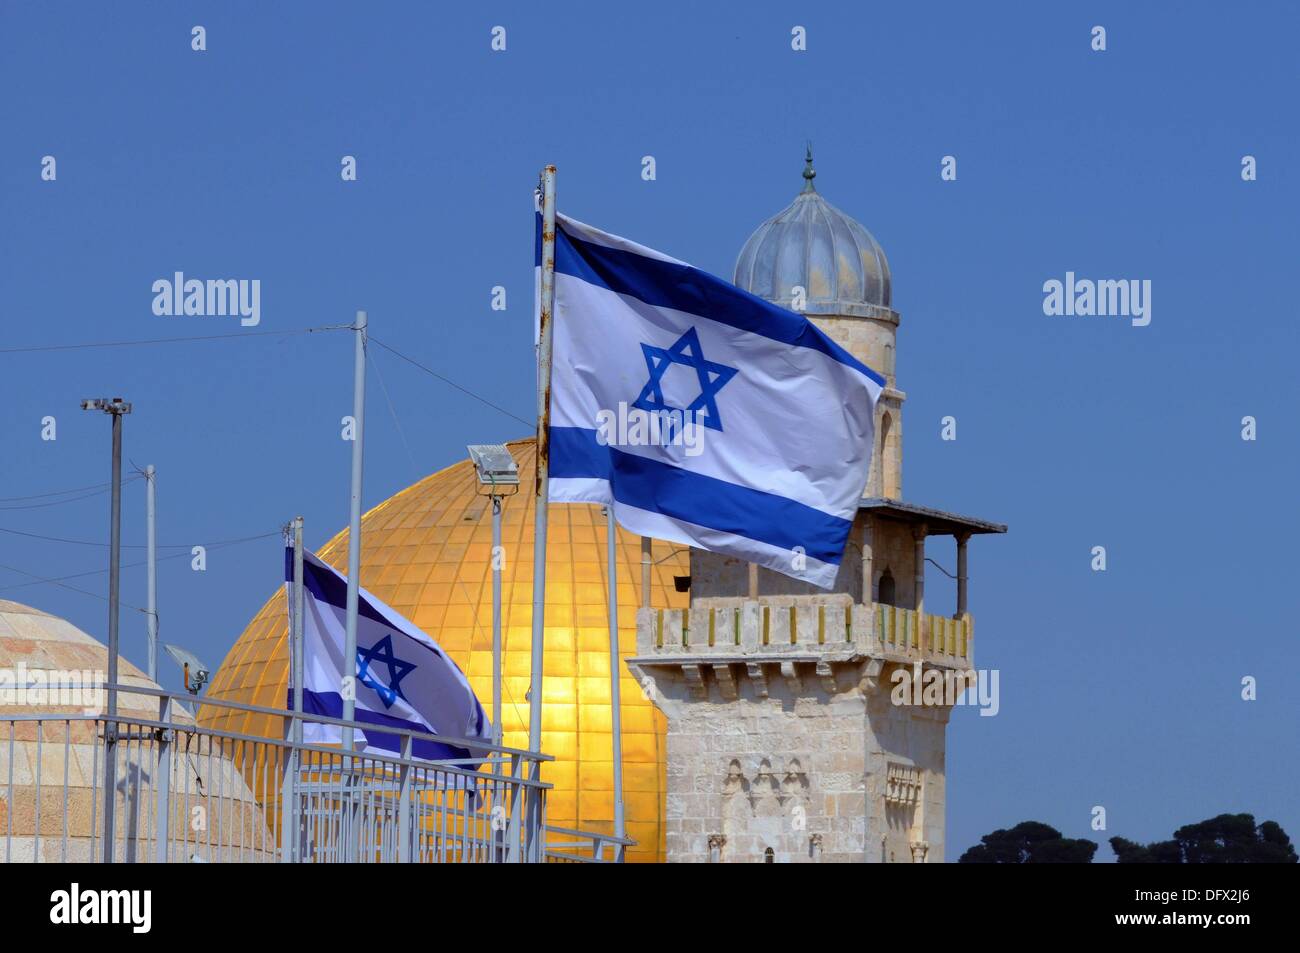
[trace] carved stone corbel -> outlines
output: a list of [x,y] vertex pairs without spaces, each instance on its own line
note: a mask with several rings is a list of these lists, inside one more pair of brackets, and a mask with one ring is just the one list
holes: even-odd
[[816,662],[815,673],[820,680],[824,690],[830,695],[834,695],[837,691],[837,684],[834,675],[833,669],[830,663],[823,659]]
[[792,694],[798,695],[802,693],[802,683],[797,671],[796,663],[792,661],[782,661],[780,664],[780,672]]
[[754,685],[757,696],[760,698],[766,699],[769,695],[767,682],[762,663],[760,662],[746,662],[747,674]]
[[713,673],[721,695],[726,701],[735,701],[738,697],[737,687],[729,664],[725,663],[712,665]]
[[869,694],[873,694],[879,689],[879,679],[884,667],[883,659],[871,658],[863,667],[859,684],[862,690]]
[[682,670],[692,696],[701,699],[707,698],[707,686],[705,682],[702,669],[699,664],[688,663],[682,665]]

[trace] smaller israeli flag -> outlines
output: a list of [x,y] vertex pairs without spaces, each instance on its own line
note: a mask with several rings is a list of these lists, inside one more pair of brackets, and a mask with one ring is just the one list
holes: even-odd
[[[343,673],[352,676],[356,722],[382,727],[407,729],[461,739],[491,741],[492,731],[489,719],[460,668],[428,635],[367,591],[359,588],[356,659],[344,665],[347,578],[309,553],[304,553],[303,566],[305,617],[303,621],[304,713],[343,718]],[[426,760],[469,759],[477,756],[464,746],[418,739],[413,742],[412,756]],[[400,754],[402,738],[389,732],[369,731],[363,733],[366,753]],[[341,733],[339,726],[304,723],[304,739],[310,743],[340,743]],[[293,548],[286,548],[286,578],[290,613],[293,605]],[[288,708],[293,709],[294,686],[289,686]]]

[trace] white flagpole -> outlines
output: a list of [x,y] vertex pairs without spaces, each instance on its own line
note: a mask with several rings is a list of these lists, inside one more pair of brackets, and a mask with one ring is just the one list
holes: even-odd
[[[299,713],[303,712],[304,698],[304,653],[303,649],[304,599],[304,579],[303,516],[296,516],[292,523],[294,556],[293,573],[292,640],[292,652],[291,669],[294,674],[294,711]],[[300,721],[296,726],[295,741],[302,742],[302,726]]]
[[[364,450],[363,443],[365,387],[366,351],[368,320],[366,311],[357,311],[355,324],[354,389],[353,435],[347,584],[343,683],[341,687],[343,698],[342,719],[351,722],[355,716],[355,687],[353,683],[356,669],[357,633],[357,620],[359,600],[359,573],[361,538],[361,506]],[[343,750],[350,753],[353,749],[353,728],[345,725],[342,732]]]
[[301,861],[301,806],[299,802],[299,786],[301,759],[300,746],[303,739],[301,715],[303,708],[303,659],[302,642],[304,605],[303,586],[303,518],[297,515],[287,527],[286,541],[293,545],[293,575],[287,602],[289,625],[289,683],[292,688],[292,700],[288,703],[293,714],[290,718],[287,739],[289,745],[284,764],[284,775],[281,787],[281,862],[292,863]]
[[[613,505],[605,506],[607,522],[608,596],[612,754],[614,806],[614,836],[620,839],[624,837],[625,823],[621,730],[621,702],[620,691],[621,657],[618,633],[617,574],[617,528]],[[620,862],[623,858],[623,845],[615,845],[615,856]]]
[[[491,497],[492,515],[492,550],[493,628],[492,639],[493,673],[492,715],[493,721],[493,743],[498,746],[503,745],[502,710],[502,635],[501,624],[502,590],[501,524],[502,516],[502,498],[494,493]],[[494,753],[496,763],[492,772],[499,775],[503,768],[501,757]]]

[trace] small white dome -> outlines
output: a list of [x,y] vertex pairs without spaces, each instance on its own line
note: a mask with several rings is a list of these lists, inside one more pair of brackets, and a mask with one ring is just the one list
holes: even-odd
[[789,206],[758,227],[746,242],[735,265],[734,284],[769,301],[789,307],[796,285],[805,288],[806,311],[817,313],[859,314],[877,308],[891,308],[890,272],[884,251],[869,232],[859,223],[824,200],[814,188],[811,149],[806,159],[804,190]]

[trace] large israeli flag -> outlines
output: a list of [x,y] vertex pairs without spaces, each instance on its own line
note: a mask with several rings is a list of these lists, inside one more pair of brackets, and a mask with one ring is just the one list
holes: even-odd
[[[492,740],[490,721],[461,670],[430,637],[366,590],[359,589],[356,657],[349,666],[344,661],[347,578],[309,553],[304,553],[304,619],[303,623],[304,713],[339,718],[343,716],[342,680],[345,672],[353,677],[356,721],[381,727],[403,728],[467,740]],[[472,758],[476,754],[463,746],[416,739],[411,752],[415,758],[431,760]],[[399,755],[402,738],[389,732],[365,731],[365,752]],[[336,726],[306,722],[303,738],[312,743],[339,743],[342,731]],[[293,548],[286,548],[286,587],[291,613],[293,604]],[[289,686],[288,707],[293,707],[294,686]]]
[[[885,381],[806,319],[673,258],[562,216],[557,216],[550,437],[550,500],[612,504],[618,522],[627,530],[741,558],[828,589],[833,585],[871,464],[874,410]],[[541,256],[541,215],[537,215],[537,262]]]

